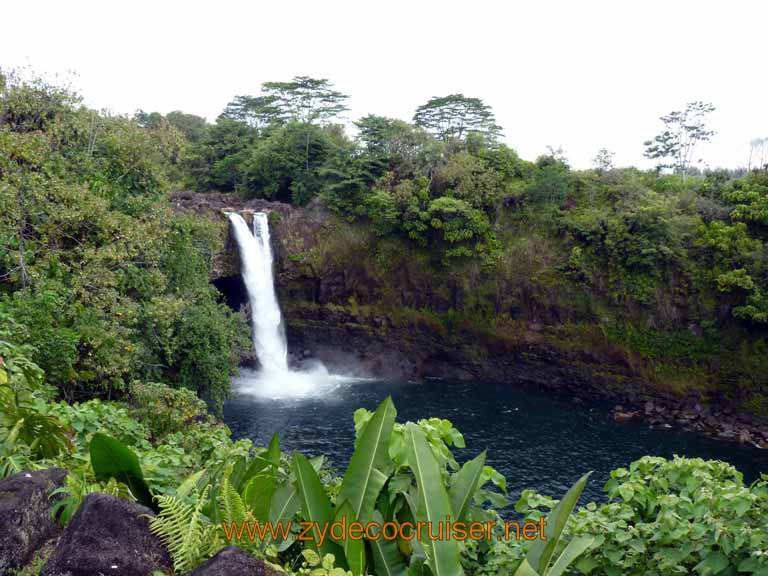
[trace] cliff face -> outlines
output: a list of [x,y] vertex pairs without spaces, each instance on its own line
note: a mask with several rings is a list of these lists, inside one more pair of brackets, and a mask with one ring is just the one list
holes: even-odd
[[[444,377],[540,386],[576,397],[620,401],[619,418],[640,416],[721,434],[718,420],[733,422],[734,418],[723,414],[738,404],[718,390],[687,383],[684,387],[655,380],[644,357],[611,341],[598,321],[570,301],[575,299],[566,287],[555,286],[551,294],[543,297],[519,287],[511,297],[509,285],[470,267],[457,272],[437,267],[405,243],[378,240],[369,229],[344,223],[318,203],[302,208],[261,200],[241,201],[227,194],[176,193],[172,199],[176,209],[209,218],[220,226],[224,250],[216,256],[212,281],[235,308],[248,302],[240,279],[237,249],[230,235],[225,212],[232,209],[247,217],[254,211],[268,212],[276,264],[277,291],[286,322],[289,345],[294,361],[317,357],[331,368],[338,367],[372,375],[412,378]],[[738,438],[745,426],[756,443],[768,441],[752,416],[741,415],[724,435]]]

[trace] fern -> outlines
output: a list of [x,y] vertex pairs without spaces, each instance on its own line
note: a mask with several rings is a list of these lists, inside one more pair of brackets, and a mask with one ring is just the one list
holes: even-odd
[[67,524],[86,496],[92,493],[103,493],[120,498],[135,501],[128,487],[112,477],[106,482],[100,482],[96,481],[84,471],[80,473],[70,472],[66,478],[65,485],[53,491],[51,495],[64,495],[53,507],[51,513],[53,517],[58,518],[59,523],[63,526]]
[[165,544],[173,558],[175,570],[180,573],[185,573],[193,569],[207,558],[212,555],[216,548],[218,540],[217,535],[217,528],[202,512],[202,508],[207,500],[210,487],[206,487],[201,495],[196,489],[191,495],[192,503],[186,502],[172,495],[158,495],[157,499],[160,509],[160,514],[150,519],[150,528]]
[[228,524],[236,523],[239,524],[247,520],[247,515],[246,507],[241,497],[232,485],[227,474],[221,482],[217,497],[220,509],[223,516],[222,520]]
[[[224,477],[218,488],[217,500],[223,524],[230,526],[253,522],[254,518],[253,512],[245,503],[242,496],[240,495],[229,480],[228,472]],[[257,540],[251,540],[250,537],[245,537],[232,544],[258,556],[261,552],[261,542]],[[225,538],[223,530],[221,530],[222,537]],[[216,528],[220,529],[221,523]]]

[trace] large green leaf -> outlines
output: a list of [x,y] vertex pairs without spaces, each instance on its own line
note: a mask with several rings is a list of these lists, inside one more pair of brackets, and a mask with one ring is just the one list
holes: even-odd
[[[354,540],[348,537],[349,525],[357,520],[353,509],[349,501],[344,501],[342,505],[337,508],[334,522],[342,524],[347,532],[343,534],[341,539],[336,541],[342,546],[348,564],[349,570],[356,576],[365,574],[366,559],[364,539]],[[337,528],[337,535],[339,531]]]
[[154,501],[148,486],[144,479],[143,474],[138,458],[135,453],[119,441],[102,433],[95,433],[90,443],[90,454],[91,464],[97,480],[104,481],[114,478],[127,486],[137,501],[157,512],[158,508]]
[[[408,568],[399,550],[397,542],[393,540],[389,540],[379,537],[378,539],[370,542],[375,570],[376,576],[405,576],[408,572]],[[374,513],[373,520],[379,526],[383,526],[384,520],[380,512],[377,509]]]
[[455,515],[452,519],[454,521],[464,521],[474,494],[478,486],[479,481],[482,475],[487,453],[484,450],[480,455],[464,464],[462,468],[457,473],[453,475],[449,492],[452,508]]
[[396,411],[391,399],[387,397],[379,406],[365,428],[358,442],[343,479],[339,494],[339,501],[348,501],[353,509],[356,519],[365,524],[371,521],[376,501],[381,490],[385,484],[389,474],[384,472],[392,469],[388,453],[389,442],[396,416]]
[[527,559],[524,559],[520,566],[517,569],[514,576],[543,576],[533,569],[529,563]]
[[[326,493],[317,473],[308,460],[301,454],[297,452],[293,455],[292,469],[295,477],[296,485],[302,501],[302,516],[304,520],[315,523],[312,529],[315,546],[322,556],[331,552],[337,559],[339,564],[344,565],[340,562],[344,558],[342,549],[332,541],[329,533],[330,524],[333,520],[333,511],[331,502]],[[322,529],[327,531],[321,533]]]
[[256,521],[267,521],[271,506],[271,502],[277,487],[277,479],[274,471],[271,472],[265,471],[250,479],[242,490],[242,497],[245,504],[251,511]]
[[[268,520],[276,527],[279,523],[286,525],[291,522],[301,507],[301,499],[296,486],[295,475],[292,471],[288,478],[278,485],[272,497],[270,505]],[[292,537],[287,537],[289,538],[276,540],[278,551],[282,552],[293,544]],[[316,472],[320,470],[325,457],[320,456],[309,461]],[[264,544],[266,547],[272,540],[271,535],[268,534]]]
[[[534,571],[540,574],[545,574],[550,564],[551,559],[557,546],[563,530],[571,513],[575,507],[591,473],[591,472],[581,477],[570,489],[547,518],[547,522],[544,532],[545,538],[536,539],[526,555],[526,561]],[[515,575],[521,576],[527,573],[518,570]]]
[[441,539],[433,541],[429,539],[429,525],[433,534],[439,531],[439,522],[445,522],[448,517],[453,517],[450,500],[444,486],[439,466],[423,432],[416,424],[410,422],[406,425],[405,436],[410,466],[416,479],[419,495],[417,508],[413,512],[417,522],[428,522],[427,530],[422,530],[422,537],[420,541],[427,554],[427,563],[435,576],[460,576],[464,574],[461,564],[458,543],[452,539]]
[[548,571],[546,576],[561,576],[574,560],[575,560],[591,546],[595,539],[590,536],[583,536],[571,540],[568,545]]
[[270,466],[276,470],[279,467],[281,450],[280,447],[279,437],[276,432],[272,437],[266,451],[256,456],[248,466],[243,476],[244,484]]

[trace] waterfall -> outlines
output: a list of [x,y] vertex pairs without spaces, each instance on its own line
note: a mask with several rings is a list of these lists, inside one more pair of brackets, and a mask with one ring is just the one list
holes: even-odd
[[273,260],[267,214],[259,212],[254,214],[253,232],[238,213],[228,213],[240,254],[241,273],[248,295],[250,306],[254,349],[261,364],[261,370],[257,372],[243,367],[232,383],[239,393],[270,400],[281,399],[293,399],[323,395],[331,395],[340,385],[361,380],[359,376],[330,374],[323,364],[317,360],[305,361],[300,370],[289,370],[287,358],[287,346],[284,326],[274,287]]
[[283,322],[281,313],[274,289],[273,261],[267,213],[258,212],[253,214],[253,233],[248,227],[244,219],[238,213],[229,213],[228,216],[233,228],[236,241],[239,247],[242,277],[247,291],[250,305],[254,347],[263,371],[278,374],[288,372],[287,347]]

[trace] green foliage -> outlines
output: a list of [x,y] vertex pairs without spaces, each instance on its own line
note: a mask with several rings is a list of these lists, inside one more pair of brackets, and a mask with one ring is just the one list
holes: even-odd
[[303,576],[350,576],[354,573],[351,571],[346,571],[342,568],[335,566],[336,557],[332,554],[327,554],[321,558],[316,552],[310,549],[306,549],[302,551],[303,562],[295,574]]
[[[661,458],[645,457],[625,469],[614,470],[605,488],[611,502],[600,506],[589,504],[577,512],[569,522],[564,533],[575,538],[586,536],[595,539],[586,551],[575,563],[576,573],[615,575],[662,575],[678,573],[715,574],[741,573],[762,575],[768,566],[768,560],[763,553],[768,537],[764,520],[768,506],[768,487],[764,481],[745,487],[739,473],[726,463],[680,458],[668,461]],[[540,507],[549,508],[553,503],[525,490],[516,508],[532,519],[540,515]]]
[[[297,478],[300,470],[304,481],[297,484],[303,499],[304,513],[311,504],[311,519],[327,517],[367,523],[438,521],[448,516],[467,520],[485,518],[489,513],[480,506],[495,493],[495,503],[503,507],[507,501],[498,494],[482,488],[490,481],[505,488],[504,479],[493,469],[484,465],[483,455],[460,468],[449,446],[464,447],[463,436],[446,420],[432,419],[416,423],[396,424],[396,412],[390,399],[385,399],[373,414],[362,409],[355,412],[356,446],[334,503],[318,489],[319,478],[308,467],[301,454],[293,457]],[[455,541],[434,542],[430,540],[393,542],[380,539],[367,541],[367,547],[360,548],[343,541],[344,550],[321,550],[332,554],[355,574],[363,574],[366,566],[373,567],[376,573],[403,574],[408,570],[430,569],[433,574],[461,574],[460,544]],[[328,549],[336,545],[325,541]]]
[[193,490],[189,503],[167,495],[158,495],[159,515],[150,518],[150,529],[161,538],[167,547],[173,559],[175,570],[180,573],[186,573],[212,555],[215,544],[214,536],[217,529],[202,513],[202,508],[208,497],[209,487],[200,494]]
[[220,405],[228,390],[228,381],[237,366],[232,350],[247,329],[245,322],[219,303],[207,280],[217,237],[211,225],[174,215],[164,199],[171,179],[177,177],[185,140],[163,116],[140,113],[135,119],[105,116],[81,106],[79,100],[65,91],[41,82],[27,83],[11,78],[0,93],[0,308],[0,313],[12,317],[18,326],[13,341],[35,347],[31,358],[45,370],[47,382],[56,386],[67,399],[123,394],[132,378],[165,380],[194,389],[215,405]]
[[[415,507],[409,500],[410,510],[417,522],[425,522],[433,527],[444,518],[455,517],[443,480],[439,464],[432,451],[426,437],[417,424],[409,423],[405,430],[405,441],[407,449],[409,466],[413,473],[418,491],[418,501]],[[435,576],[459,575],[463,573],[461,565],[459,543],[451,539],[440,539],[433,541],[425,533],[419,543],[424,549],[426,556],[425,563]]]
[[761,227],[764,231],[768,223],[768,177],[765,172],[754,172],[739,180],[732,182],[723,193],[724,198],[734,206],[731,215],[734,220],[748,222]]
[[43,371],[26,356],[31,350],[27,347],[20,347],[0,339],[0,455],[2,459],[0,466],[0,478],[18,472],[34,460],[50,458],[69,452],[72,448],[69,428],[57,418],[46,413],[45,402],[49,396],[49,391],[43,386]]
[[88,471],[83,469],[70,472],[65,479],[65,485],[53,491],[51,497],[61,495],[61,497],[51,510],[52,517],[57,518],[62,527],[66,525],[82,503],[86,496],[92,493],[101,493],[128,500],[136,501],[128,486],[111,477],[105,481],[96,481]]
[[253,128],[244,123],[221,115],[213,125],[209,127],[198,142],[186,148],[183,152],[181,161],[186,177],[185,182],[194,189],[203,192],[212,190],[233,191],[241,187],[243,180],[243,166],[247,156],[247,149],[254,138]]
[[543,538],[534,541],[517,571],[515,576],[560,576],[581,555],[593,544],[594,540],[591,536],[575,538],[566,545],[555,561],[554,554],[559,545],[566,525],[588,480],[589,473],[579,479],[552,511],[546,520],[546,527]]
[[262,85],[262,90],[272,106],[277,112],[279,121],[291,121],[311,124],[315,122],[326,123],[348,109],[344,103],[349,97],[333,89],[333,85],[328,79],[318,79],[305,76],[297,76],[288,82],[267,82]]
[[714,111],[715,107],[711,104],[698,101],[686,103],[686,108],[681,111],[674,111],[660,118],[666,128],[652,140],[645,142],[646,149],[645,154],[647,158],[659,160],[659,169],[670,168],[679,173],[685,175],[694,162],[699,163],[699,159],[694,158],[695,149],[699,143],[708,142],[715,133],[707,127],[708,115]]
[[183,388],[175,389],[159,383],[148,383],[134,382],[131,386],[129,398],[131,417],[148,427],[150,439],[156,442],[171,434],[183,431],[192,423],[198,421],[208,421],[210,417],[207,412],[207,406],[191,390]]
[[549,203],[562,204],[571,192],[572,188],[572,183],[568,165],[554,156],[542,156],[537,161],[533,179],[526,192],[531,201],[538,204]]
[[176,110],[167,114],[165,118],[170,124],[183,134],[186,139],[191,143],[195,143],[199,142],[205,137],[208,127],[205,118],[200,117],[193,114],[189,114]]
[[92,437],[90,444],[90,459],[96,479],[100,481],[106,481],[113,479],[127,486],[133,498],[148,507],[155,508],[154,502],[148,486],[144,479],[143,473],[137,457],[129,448],[117,440],[99,432]]
[[274,131],[252,149],[244,170],[245,185],[248,197],[259,197],[303,205],[320,192],[323,184],[322,174],[319,170],[328,159],[334,145],[332,133],[313,124],[292,122]]
[[416,126],[432,132],[441,140],[461,139],[467,137],[471,134],[479,134],[490,139],[494,139],[501,135],[501,127],[495,123],[495,117],[491,108],[478,98],[467,97],[462,94],[452,94],[447,96],[431,98],[427,103],[418,107],[413,119]]
[[66,425],[74,434],[74,438],[78,448],[89,446],[91,440],[95,434],[101,432],[109,435],[129,446],[141,449],[145,449],[149,447],[147,440],[148,432],[143,420],[137,421],[125,406],[114,403],[104,402],[98,399],[94,399],[82,403],[70,404],[63,402],[52,403],[47,407],[46,412]]

